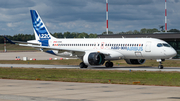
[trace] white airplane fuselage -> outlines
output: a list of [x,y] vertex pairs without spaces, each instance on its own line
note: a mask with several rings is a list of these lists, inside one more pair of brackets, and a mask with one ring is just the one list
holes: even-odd
[[[104,53],[104,51],[115,52],[114,57],[110,57],[113,59],[113,58],[116,59],[167,59],[172,57],[176,55],[176,51],[171,47],[164,47],[166,46],[158,47],[157,44],[159,43],[163,43],[167,44],[166,42],[158,39],[152,38],[96,38],[92,39],[86,38],[82,39],[78,38],[75,38],[71,39],[63,39],[49,40],[49,43],[50,47],[55,47],[61,49],[67,49],[71,50],[72,48],[74,49],[86,51],[96,52],[100,52]],[[71,54],[69,55],[73,56],[73,54]],[[57,52],[56,54],[58,55]],[[63,56],[62,54],[61,56]],[[65,56],[67,56],[66,54]]]

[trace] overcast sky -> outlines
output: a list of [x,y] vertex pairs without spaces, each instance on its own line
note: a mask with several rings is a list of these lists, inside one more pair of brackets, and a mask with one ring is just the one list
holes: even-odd
[[[31,9],[37,10],[46,26],[51,33],[57,32],[61,32],[63,33],[67,31],[72,32],[85,32],[89,34],[94,33],[100,34],[106,30],[106,0],[0,0],[0,34],[2,35],[6,34],[7,35],[13,35],[21,33],[26,34],[33,34],[32,24],[30,14]],[[164,25],[165,11],[164,9],[165,5],[165,0],[109,0],[109,30],[115,33],[124,31],[135,30],[139,30],[143,28],[159,28],[159,25]],[[180,29],[180,0],[167,0],[168,29],[177,28],[175,29]]]

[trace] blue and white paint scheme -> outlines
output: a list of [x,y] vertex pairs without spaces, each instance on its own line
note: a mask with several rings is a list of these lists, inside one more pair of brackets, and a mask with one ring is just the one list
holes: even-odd
[[36,39],[37,40],[40,42],[42,46],[49,46],[49,39],[56,39],[52,36],[51,35],[44,24],[38,13],[39,12],[37,12],[34,10],[30,10],[32,21],[34,31]]
[[113,62],[112,64],[111,60],[118,60],[123,59],[129,64],[142,64],[144,63],[146,59],[157,59],[157,61],[161,64],[157,67],[160,69],[163,69],[163,64],[162,66],[161,62],[165,60],[173,57],[177,54],[175,50],[166,42],[162,40],[154,38],[71,38],[59,39],[55,38],[50,34],[42,20],[36,10],[30,10],[32,21],[34,31],[36,40],[33,40],[27,41],[27,44],[18,44],[21,46],[27,46],[37,48],[49,53],[56,55],[67,57],[76,57],[81,59],[83,61],[79,64],[80,68],[86,68],[90,65],[102,65],[105,63],[106,68],[107,67],[113,67]]

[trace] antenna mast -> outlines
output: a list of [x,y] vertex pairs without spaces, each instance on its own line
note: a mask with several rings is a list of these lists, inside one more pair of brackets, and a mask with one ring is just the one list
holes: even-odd
[[108,0],[106,0],[106,30],[108,36]]
[[167,34],[167,11],[166,0],[165,1],[165,31]]

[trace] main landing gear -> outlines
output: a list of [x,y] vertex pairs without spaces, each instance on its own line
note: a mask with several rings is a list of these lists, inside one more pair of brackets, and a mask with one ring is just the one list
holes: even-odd
[[[107,68],[112,67],[113,67],[113,62],[107,61],[105,64],[105,65]],[[86,68],[89,67],[85,64],[83,63],[85,62],[81,62],[79,65],[80,68]]]
[[113,62],[107,61],[105,64],[105,65],[108,69],[108,67],[113,67]]
[[87,68],[88,66],[83,63],[85,62],[81,62],[79,65],[80,68]]
[[165,59],[157,59],[157,62],[159,62],[158,68],[161,69],[163,69],[162,61],[165,61]]

